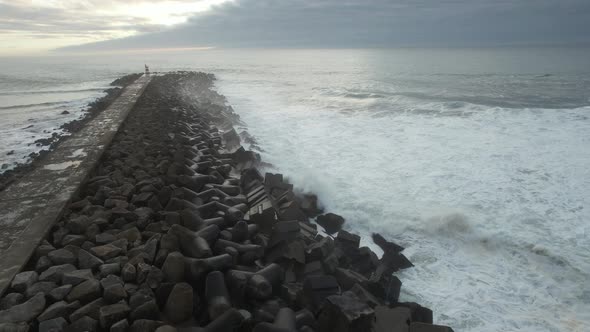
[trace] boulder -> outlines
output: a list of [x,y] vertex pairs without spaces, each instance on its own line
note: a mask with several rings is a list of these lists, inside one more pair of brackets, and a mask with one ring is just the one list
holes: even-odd
[[73,287],[72,285],[67,284],[62,286],[61,286],[54,289],[50,291],[47,295],[47,297],[51,300],[56,302],[59,301],[63,300],[69,293]]
[[76,270],[76,266],[69,264],[65,264],[63,265],[51,266],[40,275],[39,280],[42,281],[50,281],[58,283],[62,281],[63,275],[68,272]]
[[94,276],[91,269],[82,269],[80,270],[76,270],[64,273],[62,279],[62,284],[75,286],[85,281],[90,279],[94,279]]
[[193,307],[193,297],[193,289],[188,283],[178,283],[173,288],[169,296],[165,306],[165,313],[169,320],[174,323],[179,323],[187,320],[192,317]]
[[155,332],[156,329],[164,324],[163,322],[159,321],[144,319],[139,319],[135,321],[134,321],[129,330],[129,332]]
[[129,329],[129,323],[127,319],[123,319],[112,325],[109,332],[127,332]]
[[16,305],[6,310],[0,311],[0,322],[7,323],[13,323],[30,322],[44,311],[46,302],[44,294],[38,293],[27,301],[21,304]]
[[320,309],[326,296],[339,295],[341,290],[336,280],[333,276],[325,275],[313,275],[305,278],[303,285],[304,302],[306,303],[306,307],[313,312],[315,312]]
[[74,320],[65,330],[65,332],[86,332],[84,331],[92,332],[96,332],[98,328],[98,321],[88,316],[83,316],[78,319]]
[[124,303],[118,303],[116,304],[108,305],[100,308],[99,313],[99,320],[101,327],[107,329],[117,322],[126,318],[130,311],[130,309],[128,305]]
[[57,265],[68,264],[75,264],[77,260],[74,254],[70,251],[62,248],[63,249],[59,249],[49,252],[47,256],[51,260],[53,264]]
[[0,332],[28,332],[29,330],[29,324],[25,323],[0,323]]
[[64,331],[65,327],[68,325],[66,320],[62,317],[58,317],[53,319],[43,321],[39,324],[38,331],[41,332],[59,332]]
[[106,287],[104,287],[103,296],[104,300],[109,303],[116,303],[127,298],[127,293],[123,285],[124,284],[113,284]]
[[107,260],[115,257],[119,255],[122,251],[122,249],[112,244],[108,244],[100,246],[94,247],[90,249],[90,253],[95,256],[102,260]]
[[104,264],[100,266],[99,267],[99,272],[101,277],[105,277],[109,275],[117,275],[119,274],[121,269],[121,265],[118,263],[111,263],[109,264]]
[[374,321],[372,325],[372,331],[379,332],[383,332],[396,331],[405,332],[409,331],[409,325],[411,321],[411,313],[409,308],[400,307],[390,308],[386,306],[378,306],[374,308],[375,314]]
[[338,215],[332,213],[328,213],[323,215],[320,215],[316,218],[316,222],[325,229],[326,233],[333,234],[340,231],[344,223],[344,218]]
[[123,238],[132,243],[136,241],[141,240],[141,234],[137,227],[134,227],[129,229],[122,231],[114,236],[118,239],[122,239]]
[[16,293],[9,293],[0,299],[0,310],[3,310],[8,309],[14,306],[22,303],[25,299],[26,298],[22,295],[24,294]]
[[99,310],[102,306],[106,305],[105,301],[101,298],[93,301],[83,306],[79,309],[73,312],[69,317],[70,322],[76,321],[84,317],[84,316],[88,316],[93,319],[97,321],[99,317]]
[[[318,331],[370,331],[372,326],[375,314],[374,310],[358,298],[354,293],[348,291],[338,295],[333,295],[326,298],[326,303],[322,309],[318,316]],[[394,328],[392,331],[396,331]]]
[[64,301],[60,301],[55,303],[54,303],[45,309],[37,318],[38,321],[43,321],[53,319],[57,317],[65,317],[70,315],[74,311],[80,308],[80,304],[77,300],[71,303],[68,303]]
[[104,264],[104,261],[85,250],[81,249],[78,253],[78,264],[79,268],[84,269],[94,269],[103,264]]
[[184,257],[181,253],[177,252],[171,252],[167,257],[162,267],[162,270],[165,280],[171,282],[181,282],[184,278],[185,272],[185,268]]
[[41,273],[51,266],[52,266],[53,263],[51,261],[47,256],[41,256],[37,261],[36,265],[35,266],[35,270],[37,273]]
[[25,290],[38,281],[39,275],[34,271],[27,271],[19,273],[15,276],[10,286],[16,291],[22,293],[26,291]]
[[38,282],[34,284],[28,288],[27,289],[24,294],[27,299],[29,299],[36,295],[36,294],[41,293],[44,295],[48,294],[54,289],[57,287],[57,283],[50,281],[44,281],[42,282]]
[[159,309],[157,305],[155,300],[151,300],[142,304],[133,310],[131,311],[130,318],[132,322],[139,319],[151,319],[158,318],[159,314]]
[[126,282],[134,281],[136,278],[136,269],[134,265],[128,263],[123,266],[123,267],[121,274],[122,279]]
[[80,215],[82,216],[77,217],[66,222],[66,227],[71,233],[76,234],[84,234],[87,228],[90,224],[91,223],[90,219],[86,216],[84,215]]
[[68,302],[77,301],[77,300],[83,303],[86,303],[94,300],[101,296],[101,286],[99,281],[95,279],[91,279],[83,282],[75,286],[69,293],[66,298]]

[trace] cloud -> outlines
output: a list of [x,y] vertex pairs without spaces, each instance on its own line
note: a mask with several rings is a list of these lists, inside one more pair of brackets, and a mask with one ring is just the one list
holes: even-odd
[[[53,35],[54,42],[52,48],[62,45],[99,41],[146,33],[161,31],[176,23],[184,22],[195,13],[207,9],[211,6],[227,0],[219,0],[111,0],[100,1],[96,0],[77,1],[65,0],[16,0],[8,1],[0,0],[0,52],[7,48],[18,48],[24,46],[28,48],[41,48],[51,45],[50,39]],[[42,39],[42,43],[37,43],[37,39]]]
[[412,0],[238,0],[215,7],[209,11],[193,15],[187,23],[163,31],[69,49],[103,49],[159,47],[212,46],[235,47],[362,47],[476,45],[563,43],[588,42],[590,27],[590,1],[582,0]]
[[[22,5],[31,2],[21,0],[5,3],[0,0],[0,32],[27,32],[39,36],[76,34],[80,36],[86,32],[86,42],[107,39],[112,40],[65,48],[72,51],[107,50],[126,48],[197,47],[202,46],[235,47],[377,47],[400,46],[466,46],[590,42],[590,1],[586,0],[322,0],[203,0],[197,2],[210,10],[192,11],[181,10],[187,6],[194,6],[196,1],[174,1],[174,10],[161,17],[154,14],[154,8],[168,8],[171,0],[151,1],[148,5],[142,0],[114,1],[44,1],[55,5],[35,8]],[[154,23],[155,16],[161,20],[187,21],[176,25]]]

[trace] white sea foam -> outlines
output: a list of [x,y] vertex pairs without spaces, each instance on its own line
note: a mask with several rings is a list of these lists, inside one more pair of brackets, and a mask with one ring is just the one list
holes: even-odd
[[589,323],[590,273],[589,205],[590,121],[585,116],[590,108],[562,109],[521,109],[493,107],[463,102],[422,101],[404,96],[381,98],[368,94],[329,93],[325,88],[315,95],[301,95],[298,90],[273,81],[242,82],[229,75],[217,84],[263,148],[262,157],[304,190],[317,193],[329,211],[345,216],[348,228],[366,236],[362,243],[370,246],[368,233],[378,231],[407,247],[406,253],[417,267],[401,272],[403,299],[415,300],[434,309],[436,322],[453,326],[456,331],[582,331]]

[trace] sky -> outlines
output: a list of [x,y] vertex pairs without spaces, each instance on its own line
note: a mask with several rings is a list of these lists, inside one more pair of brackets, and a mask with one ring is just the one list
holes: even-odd
[[559,44],[585,44],[590,42],[590,0],[151,0],[87,0],[83,1],[35,0],[0,0],[0,54],[22,54],[57,50],[65,52],[104,51],[127,49],[214,47],[384,47],[407,46],[474,46]]

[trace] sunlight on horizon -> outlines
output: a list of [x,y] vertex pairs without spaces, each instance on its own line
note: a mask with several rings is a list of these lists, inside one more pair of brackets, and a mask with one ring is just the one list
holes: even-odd
[[[0,29],[0,55],[10,56],[43,54],[54,49],[63,47],[127,37],[143,33],[149,33],[187,22],[190,17],[198,13],[207,11],[213,7],[234,0],[202,0],[188,1],[176,0],[151,2],[143,0],[139,1],[87,1],[83,2],[67,0],[36,0],[30,1],[17,0],[11,1],[10,5],[31,17],[40,14],[46,14],[51,16],[51,20],[42,23],[32,18],[26,21],[18,20],[19,24],[28,23],[27,29]],[[0,12],[0,22],[18,22],[10,16],[2,17]],[[0,4],[9,4],[6,0],[0,0]],[[80,29],[72,29],[77,25]]]

